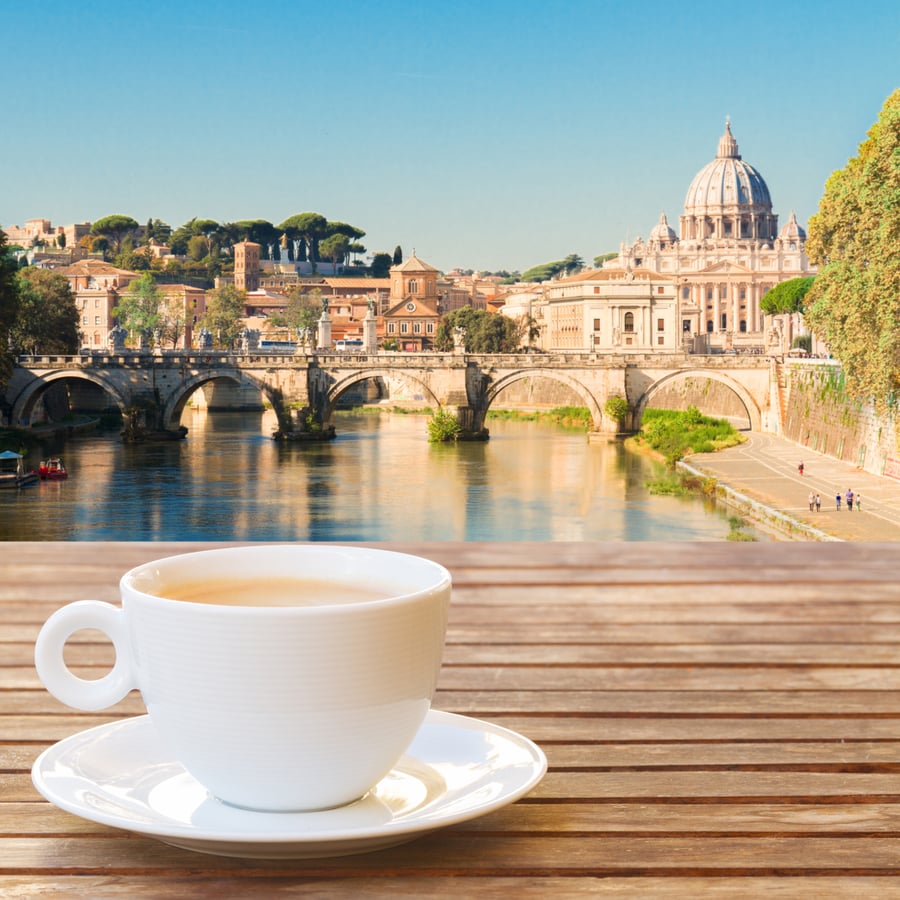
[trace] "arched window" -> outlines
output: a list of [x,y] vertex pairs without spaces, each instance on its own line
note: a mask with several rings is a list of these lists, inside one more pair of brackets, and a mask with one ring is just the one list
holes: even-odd
[[416,279],[411,279],[409,282],[409,293],[414,294],[418,293],[418,284]]
[[706,325],[706,329],[707,333],[712,333],[714,329],[714,324],[712,320],[707,320]]
[[747,324],[746,320],[741,320],[740,323],[739,328],[740,332],[745,333],[747,330]]
[[626,312],[624,316],[624,332],[634,332],[634,314],[630,312]]

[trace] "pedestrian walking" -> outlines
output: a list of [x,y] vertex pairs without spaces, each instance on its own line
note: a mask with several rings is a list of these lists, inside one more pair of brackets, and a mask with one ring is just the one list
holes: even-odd
[[860,511],[861,505],[861,496],[858,492],[855,496],[856,507],[857,511]]
[[840,512],[841,506],[841,495],[839,491],[836,494],[835,500],[836,504],[836,510]]
[[810,491],[808,498],[809,511],[814,511],[815,503],[815,495],[813,491]]
[[852,511],[853,509],[854,494],[852,490],[848,487],[845,497],[848,511]]
[[803,476],[804,472],[804,465],[803,461],[800,461],[798,465],[798,469],[800,477],[801,476]]
[[[821,506],[821,499],[818,493],[815,496],[815,511],[819,513]],[[857,503],[858,505],[859,499],[857,494]]]

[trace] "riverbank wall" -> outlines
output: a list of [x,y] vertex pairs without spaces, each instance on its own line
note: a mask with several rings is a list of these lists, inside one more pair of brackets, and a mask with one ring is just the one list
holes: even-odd
[[837,362],[821,360],[790,360],[783,364],[783,376],[780,380],[783,423],[783,436],[799,445],[850,464],[869,473],[900,479],[900,455],[898,451],[896,417],[893,410],[879,416],[872,403],[853,401],[846,394],[843,370]]

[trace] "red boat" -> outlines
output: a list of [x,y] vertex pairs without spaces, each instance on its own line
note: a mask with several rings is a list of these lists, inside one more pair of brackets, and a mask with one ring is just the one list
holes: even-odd
[[68,473],[61,459],[59,458],[52,458],[40,462],[38,473],[42,480],[61,480],[68,478]]

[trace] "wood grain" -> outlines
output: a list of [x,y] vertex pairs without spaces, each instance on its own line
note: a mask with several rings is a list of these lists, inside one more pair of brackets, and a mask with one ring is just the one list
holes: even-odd
[[[526,734],[544,747],[551,767],[543,782],[518,803],[390,850],[336,859],[299,861],[232,860],[194,853],[76,818],[43,801],[29,779],[33,759],[52,743],[80,730],[144,712],[137,692],[103,713],[81,713],[62,706],[45,692],[32,666],[33,644],[41,624],[56,607],[81,598],[116,600],[118,579],[128,568],[154,558],[214,546],[206,544],[32,543],[8,545],[0,558],[0,889],[3,897],[183,897],[189,880],[191,897],[371,896],[610,897],[751,897],[900,897],[900,604],[896,603],[900,547],[892,544],[425,544],[381,545],[434,558],[451,568],[455,584],[444,664],[435,701],[437,708],[485,718]],[[112,649],[98,634],[76,634],[66,651],[70,665],[84,677],[99,677],[113,663]]]

